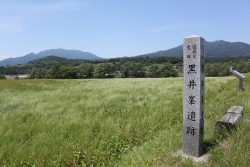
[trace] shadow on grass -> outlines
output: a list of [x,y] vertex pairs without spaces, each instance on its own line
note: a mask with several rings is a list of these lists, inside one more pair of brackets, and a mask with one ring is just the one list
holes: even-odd
[[206,141],[203,142],[203,146],[202,150],[203,154],[207,154],[210,150],[219,145],[220,145],[220,141],[221,142],[229,137],[232,133],[236,131],[238,129],[235,127],[221,127],[220,129],[216,129],[216,131],[215,131],[213,139]]
[[203,154],[207,154],[209,151],[210,150],[217,146],[219,144],[215,141],[217,140],[212,140],[214,141],[204,141],[203,144],[202,152]]

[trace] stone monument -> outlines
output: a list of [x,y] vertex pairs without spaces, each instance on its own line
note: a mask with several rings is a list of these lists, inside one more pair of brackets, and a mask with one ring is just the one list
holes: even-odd
[[195,157],[199,157],[202,155],[202,151],[204,131],[204,106],[205,98],[204,94],[205,86],[205,60],[204,39],[196,35],[192,35],[192,36],[184,38],[183,51],[184,55],[183,60],[184,61],[183,66],[184,71],[183,78],[184,76],[183,110],[183,131],[182,146],[182,150],[183,154]]

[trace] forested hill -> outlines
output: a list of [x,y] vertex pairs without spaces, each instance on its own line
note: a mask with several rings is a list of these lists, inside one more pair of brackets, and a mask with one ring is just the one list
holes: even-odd
[[[240,42],[228,42],[221,40],[213,42],[205,42],[205,53],[207,57],[220,57],[239,56],[250,56],[250,45],[246,43]],[[174,48],[168,50],[160,51],[152,53],[141,55],[138,56],[147,57],[152,57],[167,56],[182,57],[183,55],[183,45],[181,45]]]
[[50,68],[55,65],[59,64],[65,66],[74,66],[79,65],[82,61],[87,62],[87,60],[83,61],[85,60],[73,59],[68,59],[56,56],[48,56],[34,60],[31,61],[24,65],[29,66],[30,66],[38,68]]
[[28,54],[22,57],[10,58],[0,61],[0,66],[12,65],[19,64],[24,64],[29,62],[30,61],[34,60],[48,56],[50,56],[52,55],[68,59],[91,60],[99,60],[104,59],[88,52],[83,52],[79,50],[74,50],[56,49],[51,49],[49,50],[42,51],[37,54],[33,53]]

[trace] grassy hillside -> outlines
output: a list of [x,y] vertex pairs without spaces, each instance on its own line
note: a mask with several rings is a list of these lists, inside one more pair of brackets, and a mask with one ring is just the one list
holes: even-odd
[[[0,162],[0,166],[109,166],[195,166],[191,160],[184,160],[180,157],[173,157],[172,153],[181,148],[182,130],[182,78],[166,78],[150,79],[144,79],[68,80],[0,80]],[[250,93],[250,74],[247,74],[244,83],[245,91],[238,91],[238,81],[235,77],[213,78],[206,78],[205,113],[205,148],[211,155],[207,166],[248,166],[250,162],[250,127],[249,123]],[[244,105],[244,121],[238,130],[225,137],[215,131],[214,125],[231,105]]]

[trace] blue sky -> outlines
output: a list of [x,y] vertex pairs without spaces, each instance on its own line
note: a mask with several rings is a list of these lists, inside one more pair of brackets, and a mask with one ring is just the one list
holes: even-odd
[[37,53],[44,50],[61,48],[66,49],[74,49],[93,53],[100,57],[107,58],[130,56],[134,56],[169,49],[182,44],[185,37],[195,34],[200,36],[209,41],[223,40],[231,42],[244,42],[250,44],[250,0],[164,0],[0,0],[0,60],[11,57],[20,57],[32,52]]

